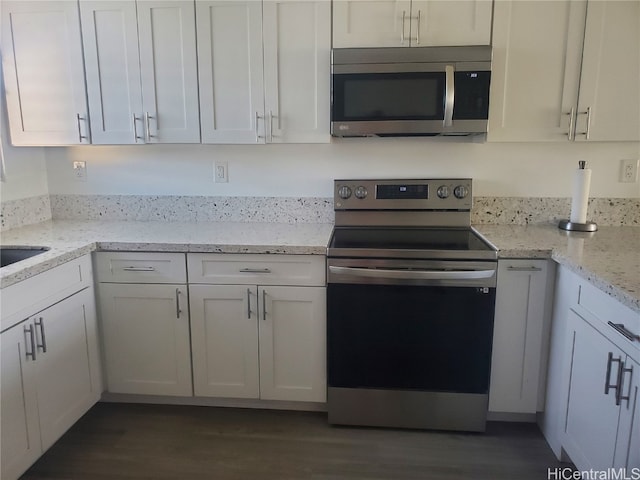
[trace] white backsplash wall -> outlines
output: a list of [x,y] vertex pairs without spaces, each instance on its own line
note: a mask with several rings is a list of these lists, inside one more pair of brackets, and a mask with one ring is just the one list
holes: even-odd
[[[640,183],[618,183],[620,159],[640,158],[640,143],[583,143],[509,144],[473,143],[441,139],[412,139],[345,139],[322,145],[165,145],[58,147],[45,149],[49,191],[53,194],[234,196],[269,197],[331,197],[334,178],[472,177],[474,181],[474,196],[497,197],[571,197],[573,173],[579,160],[586,160],[592,171],[591,197],[622,198],[640,198]],[[213,183],[214,159],[228,162],[229,183]],[[87,161],[87,180],[79,181],[74,178],[72,164],[75,159]]]

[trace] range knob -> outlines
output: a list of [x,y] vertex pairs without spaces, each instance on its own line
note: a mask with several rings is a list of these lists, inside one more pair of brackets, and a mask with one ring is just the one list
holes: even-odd
[[358,186],[355,190],[355,195],[358,199],[362,199],[366,198],[368,193],[366,187],[362,186]]
[[459,185],[454,188],[454,194],[456,198],[461,199],[465,198],[468,194],[469,193],[469,189],[463,185]]
[[443,185],[437,188],[437,196],[442,199],[445,199],[449,197],[450,193],[450,189],[447,185]]
[[343,199],[347,199],[351,196],[352,192],[351,188],[347,185],[343,185],[338,189],[338,193],[339,197]]

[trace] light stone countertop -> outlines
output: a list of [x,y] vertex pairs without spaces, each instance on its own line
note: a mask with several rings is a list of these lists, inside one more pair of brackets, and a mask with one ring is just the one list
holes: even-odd
[[[48,252],[0,269],[0,288],[6,287],[68,261],[95,250],[174,252],[315,254],[325,255],[333,224],[304,224],[225,222],[169,222],[107,221],[49,221],[42,223],[6,231],[1,234],[1,245],[39,245],[52,247]],[[504,225],[475,225],[476,230],[499,249],[499,258],[553,258],[636,312],[640,313],[640,227],[602,227],[593,234],[562,231],[554,225],[516,226]]]
[[91,221],[49,221],[2,232],[0,242],[3,246],[22,245],[49,246],[50,251],[0,269],[0,288],[6,287],[95,250],[169,252],[254,253],[298,254],[313,254],[324,255],[333,228],[333,224],[303,224],[228,222],[185,222]]
[[560,264],[565,266],[623,304],[640,314],[640,227],[622,227],[602,226],[595,233],[566,232],[553,225],[510,226],[508,225],[475,225],[476,230],[499,249],[499,258],[551,258]]

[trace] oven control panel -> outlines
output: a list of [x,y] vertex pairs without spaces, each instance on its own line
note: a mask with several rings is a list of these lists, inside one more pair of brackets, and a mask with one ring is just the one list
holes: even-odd
[[365,179],[355,180],[334,180],[334,210],[447,210],[466,211],[471,209],[472,203],[472,179],[406,179],[394,180],[390,179],[380,180]]

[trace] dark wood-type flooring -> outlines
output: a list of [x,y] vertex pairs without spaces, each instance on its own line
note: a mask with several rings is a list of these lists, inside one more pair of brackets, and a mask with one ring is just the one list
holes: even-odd
[[557,462],[537,427],[532,424],[489,423],[486,434],[478,434],[366,428],[334,427],[327,424],[326,414],[320,413],[204,407],[118,404],[99,403],[75,425],[23,476],[21,480],[224,480],[351,479],[366,480],[437,479],[542,480],[547,478],[547,468],[568,467]]

